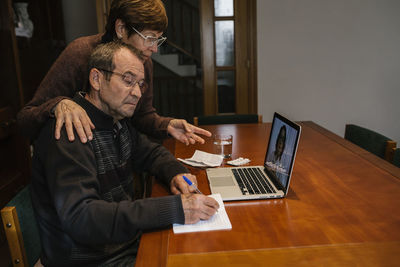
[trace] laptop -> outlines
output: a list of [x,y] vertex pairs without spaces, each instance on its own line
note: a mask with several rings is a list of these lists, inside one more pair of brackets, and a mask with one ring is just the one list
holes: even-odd
[[206,171],[212,194],[220,193],[224,201],[260,199],[281,198],[285,197],[288,191],[293,168],[301,130],[300,126],[275,112],[274,115],[265,158],[264,162],[264,166],[255,166],[220,168],[208,168]]

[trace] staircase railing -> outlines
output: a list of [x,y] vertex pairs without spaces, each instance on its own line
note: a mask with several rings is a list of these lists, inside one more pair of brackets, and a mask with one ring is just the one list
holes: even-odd
[[202,88],[196,85],[197,81],[197,77],[179,77],[166,76],[162,77],[158,77],[154,79],[153,86],[158,89],[154,95],[153,104],[159,114],[172,117],[185,119],[192,123],[193,121],[193,117],[203,114],[203,95]]
[[165,35],[168,37],[167,42],[172,48],[177,50],[194,61],[200,66],[201,51],[200,46],[200,20],[199,15],[198,0],[164,0],[169,20],[169,25]]
[[167,39],[167,44],[169,45],[180,52],[184,54],[192,59],[193,59],[193,61],[197,63],[196,65],[201,63],[199,62],[201,62],[199,57],[196,56],[190,52],[181,47],[172,41]]
[[153,83],[154,95],[153,105],[157,110],[160,115],[186,119],[187,121],[192,122],[194,116],[203,115],[203,93],[201,77],[201,69],[200,28],[200,21],[198,4],[199,0],[164,0],[169,20],[169,25],[165,34],[168,38],[166,43],[160,47],[160,54],[179,54],[179,64],[195,64],[197,69],[197,75],[193,77],[181,77],[168,70],[163,66],[154,60],[154,79]]

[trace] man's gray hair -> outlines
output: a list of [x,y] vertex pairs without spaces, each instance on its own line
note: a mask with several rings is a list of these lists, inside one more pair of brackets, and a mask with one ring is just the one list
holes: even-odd
[[[98,45],[93,51],[89,59],[88,66],[88,71],[90,74],[90,70],[94,68],[101,70],[112,71],[116,68],[113,60],[115,53],[121,49],[126,48],[134,54],[139,60],[143,62],[142,52],[131,45],[124,43],[118,40]],[[111,76],[111,73],[105,71],[104,75],[106,80],[109,80]]]

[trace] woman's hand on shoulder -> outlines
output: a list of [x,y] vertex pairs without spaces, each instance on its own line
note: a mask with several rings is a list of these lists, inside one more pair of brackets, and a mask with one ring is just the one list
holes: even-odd
[[58,140],[60,137],[61,128],[65,123],[65,126],[69,141],[74,142],[75,138],[73,129],[75,128],[81,142],[85,143],[93,138],[92,131],[95,127],[88,116],[85,110],[79,105],[73,101],[68,99],[64,99],[56,105],[54,113],[56,118],[55,137]]

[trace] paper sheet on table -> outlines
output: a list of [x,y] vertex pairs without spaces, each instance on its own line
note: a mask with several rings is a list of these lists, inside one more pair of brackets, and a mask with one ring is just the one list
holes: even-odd
[[208,196],[214,198],[218,202],[220,206],[217,213],[215,214],[208,220],[203,221],[201,220],[195,224],[189,224],[185,225],[179,224],[173,224],[173,229],[174,233],[183,233],[203,231],[219,230],[228,229],[232,229],[232,225],[226,212],[222,198],[220,194],[213,194]]
[[196,150],[192,157],[187,159],[183,159],[179,158],[177,159],[189,165],[196,167],[217,167],[221,165],[224,157],[221,155],[208,153],[203,151],[197,150]]
[[196,162],[183,159],[179,158],[176,158],[180,161],[188,165],[195,167],[211,167],[205,164]]

